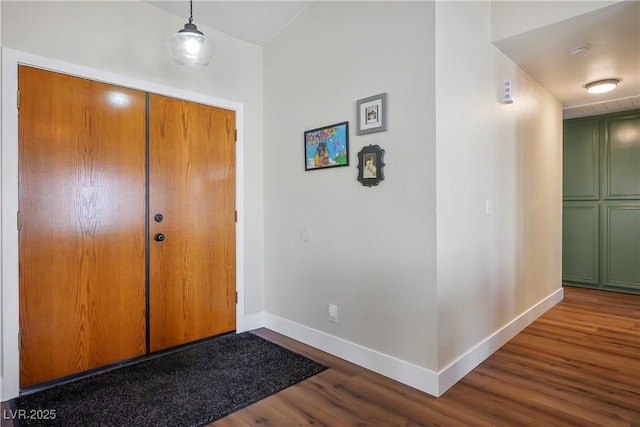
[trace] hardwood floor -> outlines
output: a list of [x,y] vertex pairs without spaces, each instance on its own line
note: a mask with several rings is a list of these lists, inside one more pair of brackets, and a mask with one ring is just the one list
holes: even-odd
[[542,316],[491,356],[438,399],[268,330],[260,329],[257,334],[327,365],[330,369],[213,423],[215,427],[238,426],[299,426],[303,425],[338,426],[625,426],[640,427],[640,296],[566,287],[564,300]]

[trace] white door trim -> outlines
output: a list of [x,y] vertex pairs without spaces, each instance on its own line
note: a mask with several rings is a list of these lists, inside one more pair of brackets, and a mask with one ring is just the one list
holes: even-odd
[[1,332],[2,364],[0,373],[0,400],[4,401],[17,397],[19,393],[19,353],[18,349],[19,315],[18,236],[16,218],[18,207],[18,113],[17,109],[18,65],[22,64],[89,79],[182,99],[235,111],[236,115],[236,127],[238,132],[236,146],[236,207],[238,214],[236,229],[236,289],[238,293],[238,301],[236,313],[236,325],[239,332],[245,329],[241,326],[246,324],[244,310],[244,168],[244,108],[242,103],[210,96],[60,61],[7,48],[2,48],[2,127],[0,175],[1,206],[0,217],[0,251],[2,327]]

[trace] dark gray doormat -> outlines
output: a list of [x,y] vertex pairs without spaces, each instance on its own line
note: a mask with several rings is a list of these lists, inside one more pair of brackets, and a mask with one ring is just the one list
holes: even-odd
[[168,354],[20,397],[14,401],[20,426],[203,426],[327,369],[320,364],[250,333],[226,335]]

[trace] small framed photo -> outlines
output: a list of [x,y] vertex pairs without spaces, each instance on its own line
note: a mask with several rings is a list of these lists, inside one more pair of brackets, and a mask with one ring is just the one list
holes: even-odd
[[382,93],[380,94],[361,99],[357,101],[357,134],[360,135],[383,131],[387,130],[386,117],[386,93]]
[[312,170],[343,166],[349,166],[348,131],[348,121],[306,131],[304,133],[305,171]]
[[362,183],[363,186],[369,186],[369,187],[378,185],[380,181],[384,180],[384,174],[383,170],[384,164],[383,158],[385,150],[376,145],[370,145],[363,148],[358,154],[359,161],[358,172],[358,181]]

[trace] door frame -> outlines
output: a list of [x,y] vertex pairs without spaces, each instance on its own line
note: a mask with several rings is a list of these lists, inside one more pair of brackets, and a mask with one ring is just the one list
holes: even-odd
[[99,70],[2,47],[2,127],[0,177],[1,204],[0,219],[0,251],[2,326],[1,330],[2,350],[1,358],[2,366],[0,378],[0,400],[4,401],[17,397],[19,393],[19,278],[18,271],[19,261],[17,220],[18,202],[18,113],[17,109],[18,65],[25,65],[154,93],[235,111],[237,135],[236,150],[236,181],[235,185],[237,218],[236,229],[236,290],[238,294],[238,301],[236,307],[236,329],[238,333],[249,329],[245,320],[244,305],[245,298],[244,291],[244,168],[244,107],[241,103]]

